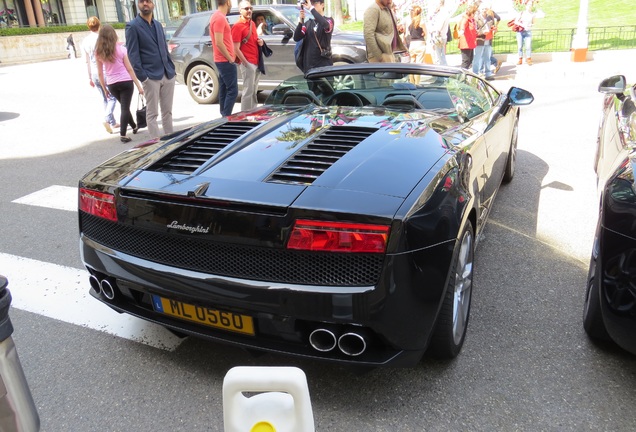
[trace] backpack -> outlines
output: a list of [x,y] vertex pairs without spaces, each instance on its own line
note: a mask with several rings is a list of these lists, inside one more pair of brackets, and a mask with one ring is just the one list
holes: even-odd
[[296,42],[296,44],[294,50],[294,54],[295,62],[298,68],[304,73],[304,63],[303,48],[303,44],[304,38]]

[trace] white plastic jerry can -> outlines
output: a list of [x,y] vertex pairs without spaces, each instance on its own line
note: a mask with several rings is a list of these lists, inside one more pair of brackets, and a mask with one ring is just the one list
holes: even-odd
[[[223,394],[224,428],[225,432],[315,432],[311,402],[305,374],[301,369],[294,367],[234,367],[227,372],[223,384]],[[259,393],[249,397],[243,393]]]

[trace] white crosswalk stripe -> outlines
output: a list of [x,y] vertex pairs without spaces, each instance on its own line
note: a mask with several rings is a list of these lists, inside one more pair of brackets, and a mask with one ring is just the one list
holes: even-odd
[[[68,267],[4,253],[0,253],[0,273],[7,277],[12,298],[12,307],[39,314],[69,323],[86,327],[169,351],[176,349],[182,340],[161,326],[148,322],[126,314],[119,314],[91,297],[89,293],[88,271]],[[77,188],[58,186],[52,186],[12,201],[16,203],[72,211],[77,211]]]
[[38,206],[43,207],[71,211],[77,211],[77,188],[64,186],[54,185],[38,191],[12,201],[14,203]]

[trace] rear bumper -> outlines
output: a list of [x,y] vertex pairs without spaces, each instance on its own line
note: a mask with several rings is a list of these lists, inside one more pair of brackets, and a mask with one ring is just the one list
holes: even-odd
[[[112,250],[81,235],[80,246],[83,260],[91,274],[99,279],[108,278],[115,286],[116,296],[111,300],[91,288],[91,295],[112,308],[187,334],[236,346],[341,363],[368,366],[412,366],[420,359],[426,349],[443,293],[441,286],[416,287],[412,276],[409,254],[387,258],[390,262],[378,285],[370,287],[332,287],[271,283],[217,276],[194,271],[178,269],[141,259]],[[250,336],[189,322],[154,311],[150,295],[157,295],[165,298],[253,317],[257,336]],[[353,356],[344,353],[337,347],[325,352],[315,349],[309,342],[309,336],[315,329],[330,329],[337,337],[348,332],[354,332],[364,337],[367,346],[363,353]],[[429,274],[420,276],[433,281],[440,279]]]

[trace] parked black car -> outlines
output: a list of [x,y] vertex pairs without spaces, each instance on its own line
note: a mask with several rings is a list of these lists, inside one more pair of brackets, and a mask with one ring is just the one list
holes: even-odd
[[634,86],[627,88],[625,76],[614,76],[601,81],[599,91],[605,94],[602,119],[599,128],[595,165],[600,203],[598,221],[590,264],[583,320],[584,328],[591,338],[603,340],[611,340],[627,351],[636,354],[636,187],[634,171],[636,160],[636,90]]
[[[216,103],[218,99],[218,75],[214,64],[209,27],[210,16],[214,11],[207,11],[186,16],[183,22],[169,41],[169,50],[175,65],[177,82],[187,85],[191,96],[198,103]],[[266,75],[260,77],[259,90],[271,90],[284,80],[302,72],[295,66],[294,55],[295,42],[292,37],[299,18],[298,6],[293,5],[254,5],[253,20],[259,15],[264,15],[270,34],[261,36],[274,53],[266,62]],[[362,33],[344,32],[335,29],[332,39],[332,55],[335,64],[357,63],[366,62],[366,48]],[[227,18],[231,26],[240,17],[238,9],[233,9]],[[337,77],[338,80],[344,80],[343,85],[347,85],[348,77]],[[239,73],[239,85],[241,80]]]
[[[477,243],[500,185],[514,177],[520,106],[532,103],[531,93],[515,87],[502,94],[479,77],[459,68],[397,63],[366,63],[313,69],[303,76],[292,77],[273,90],[263,106],[211,121],[169,137],[139,145],[92,170],[79,183],[79,224],[82,259],[90,273],[91,295],[113,308],[185,333],[254,349],[367,366],[414,365],[428,348],[442,358],[457,356],[465,339],[473,290],[473,259]],[[352,87],[346,90],[335,88],[333,77],[351,75]]]

